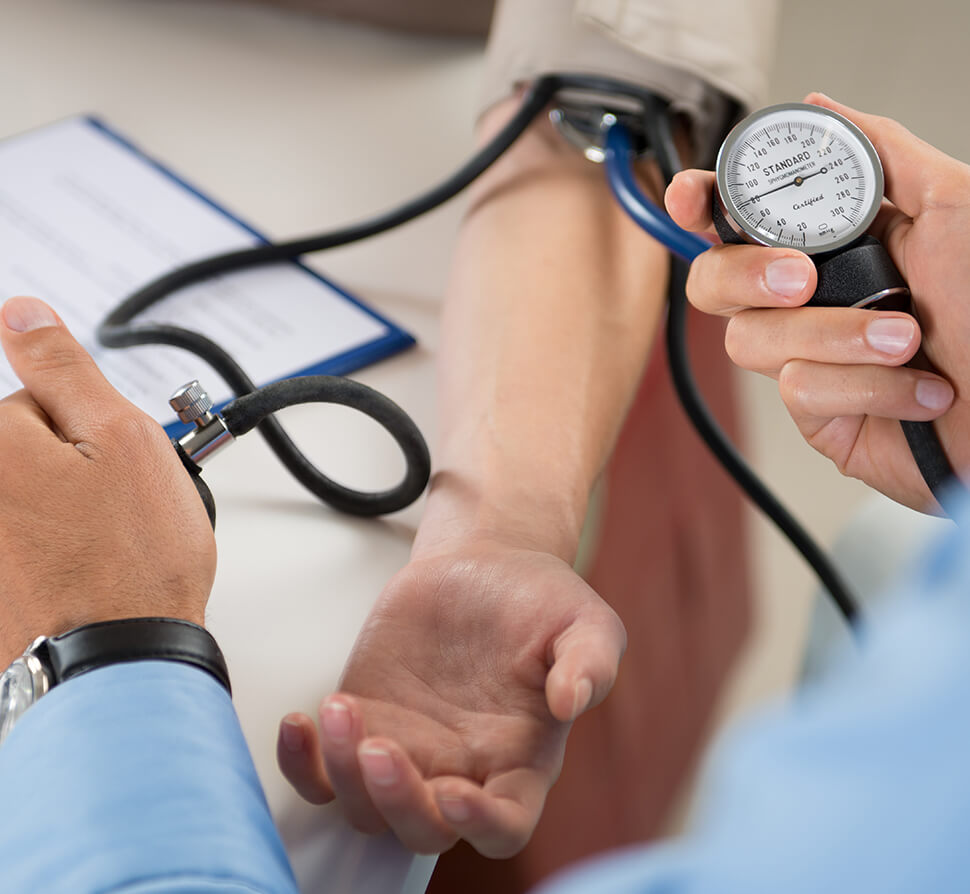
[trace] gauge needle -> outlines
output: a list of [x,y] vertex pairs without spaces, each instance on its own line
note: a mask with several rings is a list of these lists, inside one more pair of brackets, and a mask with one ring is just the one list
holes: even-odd
[[828,168],[823,166],[820,170],[805,176],[797,176],[790,181],[749,199],[741,203],[737,206],[739,208],[750,203],[758,200],[768,195],[787,188],[791,186],[800,186],[807,180],[820,174],[824,174],[828,172]]

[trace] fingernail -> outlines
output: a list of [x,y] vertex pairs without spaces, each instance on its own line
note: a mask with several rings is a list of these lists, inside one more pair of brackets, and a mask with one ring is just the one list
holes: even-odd
[[785,297],[795,297],[801,295],[807,285],[810,275],[810,261],[806,258],[786,257],[775,260],[768,264],[765,270],[765,280],[770,291]]
[[947,382],[937,379],[921,379],[916,383],[915,393],[916,399],[919,404],[927,409],[936,410],[946,409],[952,402],[954,395],[952,386]]
[[374,782],[380,785],[389,786],[397,782],[399,775],[394,761],[390,753],[384,749],[373,747],[362,747],[358,753],[359,759],[367,776]]
[[888,355],[897,355],[903,353],[910,345],[914,337],[916,329],[914,320],[906,318],[878,318],[869,322],[866,328],[865,337],[871,348]]
[[575,687],[573,705],[571,717],[575,718],[587,708],[591,700],[593,691],[591,681],[583,677]]
[[283,743],[286,749],[291,752],[298,752],[302,750],[305,740],[304,734],[300,725],[296,722],[284,719],[281,724],[280,730]]
[[58,321],[53,312],[45,303],[36,298],[24,297],[18,297],[7,301],[3,306],[3,319],[6,326],[11,330],[17,332],[25,332],[40,328],[56,326]]
[[348,708],[340,702],[327,702],[321,713],[321,723],[328,738],[332,741],[339,744],[347,741],[351,733],[352,719]]
[[469,805],[464,799],[456,797],[440,797],[438,800],[438,806],[445,818],[449,821],[455,823],[465,823],[470,817],[471,813]]

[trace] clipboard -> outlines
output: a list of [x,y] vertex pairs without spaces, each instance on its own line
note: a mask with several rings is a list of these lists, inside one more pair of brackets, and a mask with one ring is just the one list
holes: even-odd
[[[171,437],[188,429],[172,417],[167,395],[190,379],[199,378],[219,408],[233,396],[210,366],[190,353],[161,345],[112,350],[96,345],[95,328],[108,312],[136,288],[178,265],[213,254],[268,242],[259,231],[96,116],[75,116],[0,141],[0,297],[32,293],[51,304],[119,391],[163,424]],[[259,384],[300,375],[319,374],[344,375],[415,345],[415,337],[343,288],[295,260],[222,276],[181,290],[138,318],[197,330],[223,345]],[[0,388],[5,394],[20,387],[7,362],[0,356]]]

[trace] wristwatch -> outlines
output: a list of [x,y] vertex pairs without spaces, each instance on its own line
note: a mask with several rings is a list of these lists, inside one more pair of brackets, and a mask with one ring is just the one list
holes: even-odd
[[89,624],[53,637],[40,636],[0,676],[0,746],[27,709],[58,684],[92,670],[117,663],[148,660],[164,660],[190,664],[207,671],[232,695],[225,659],[211,633],[191,622],[168,618],[133,618]]

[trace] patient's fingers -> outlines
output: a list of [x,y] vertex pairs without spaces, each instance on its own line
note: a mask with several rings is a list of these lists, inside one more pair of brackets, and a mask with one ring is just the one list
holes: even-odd
[[458,835],[442,817],[429,786],[401,748],[391,740],[379,738],[365,739],[358,748],[358,755],[363,781],[372,804],[401,842],[410,850],[420,853],[439,853],[451,847],[458,840]]
[[381,832],[387,827],[380,813],[375,807],[367,791],[358,758],[358,748],[365,737],[365,724],[360,708],[355,699],[341,693],[324,699],[319,708],[321,750],[328,780],[344,815],[353,826],[360,831],[370,833]]
[[458,834],[483,855],[495,859],[507,858],[521,850],[529,840],[539,818],[552,780],[540,771],[528,768],[520,768],[494,776],[482,788],[461,777],[442,777],[434,782],[435,796],[440,810]]
[[277,745],[277,759],[281,772],[302,798],[313,804],[323,804],[333,800],[334,794],[329,782],[321,753],[316,727],[310,718],[302,714],[289,714],[281,721]]

